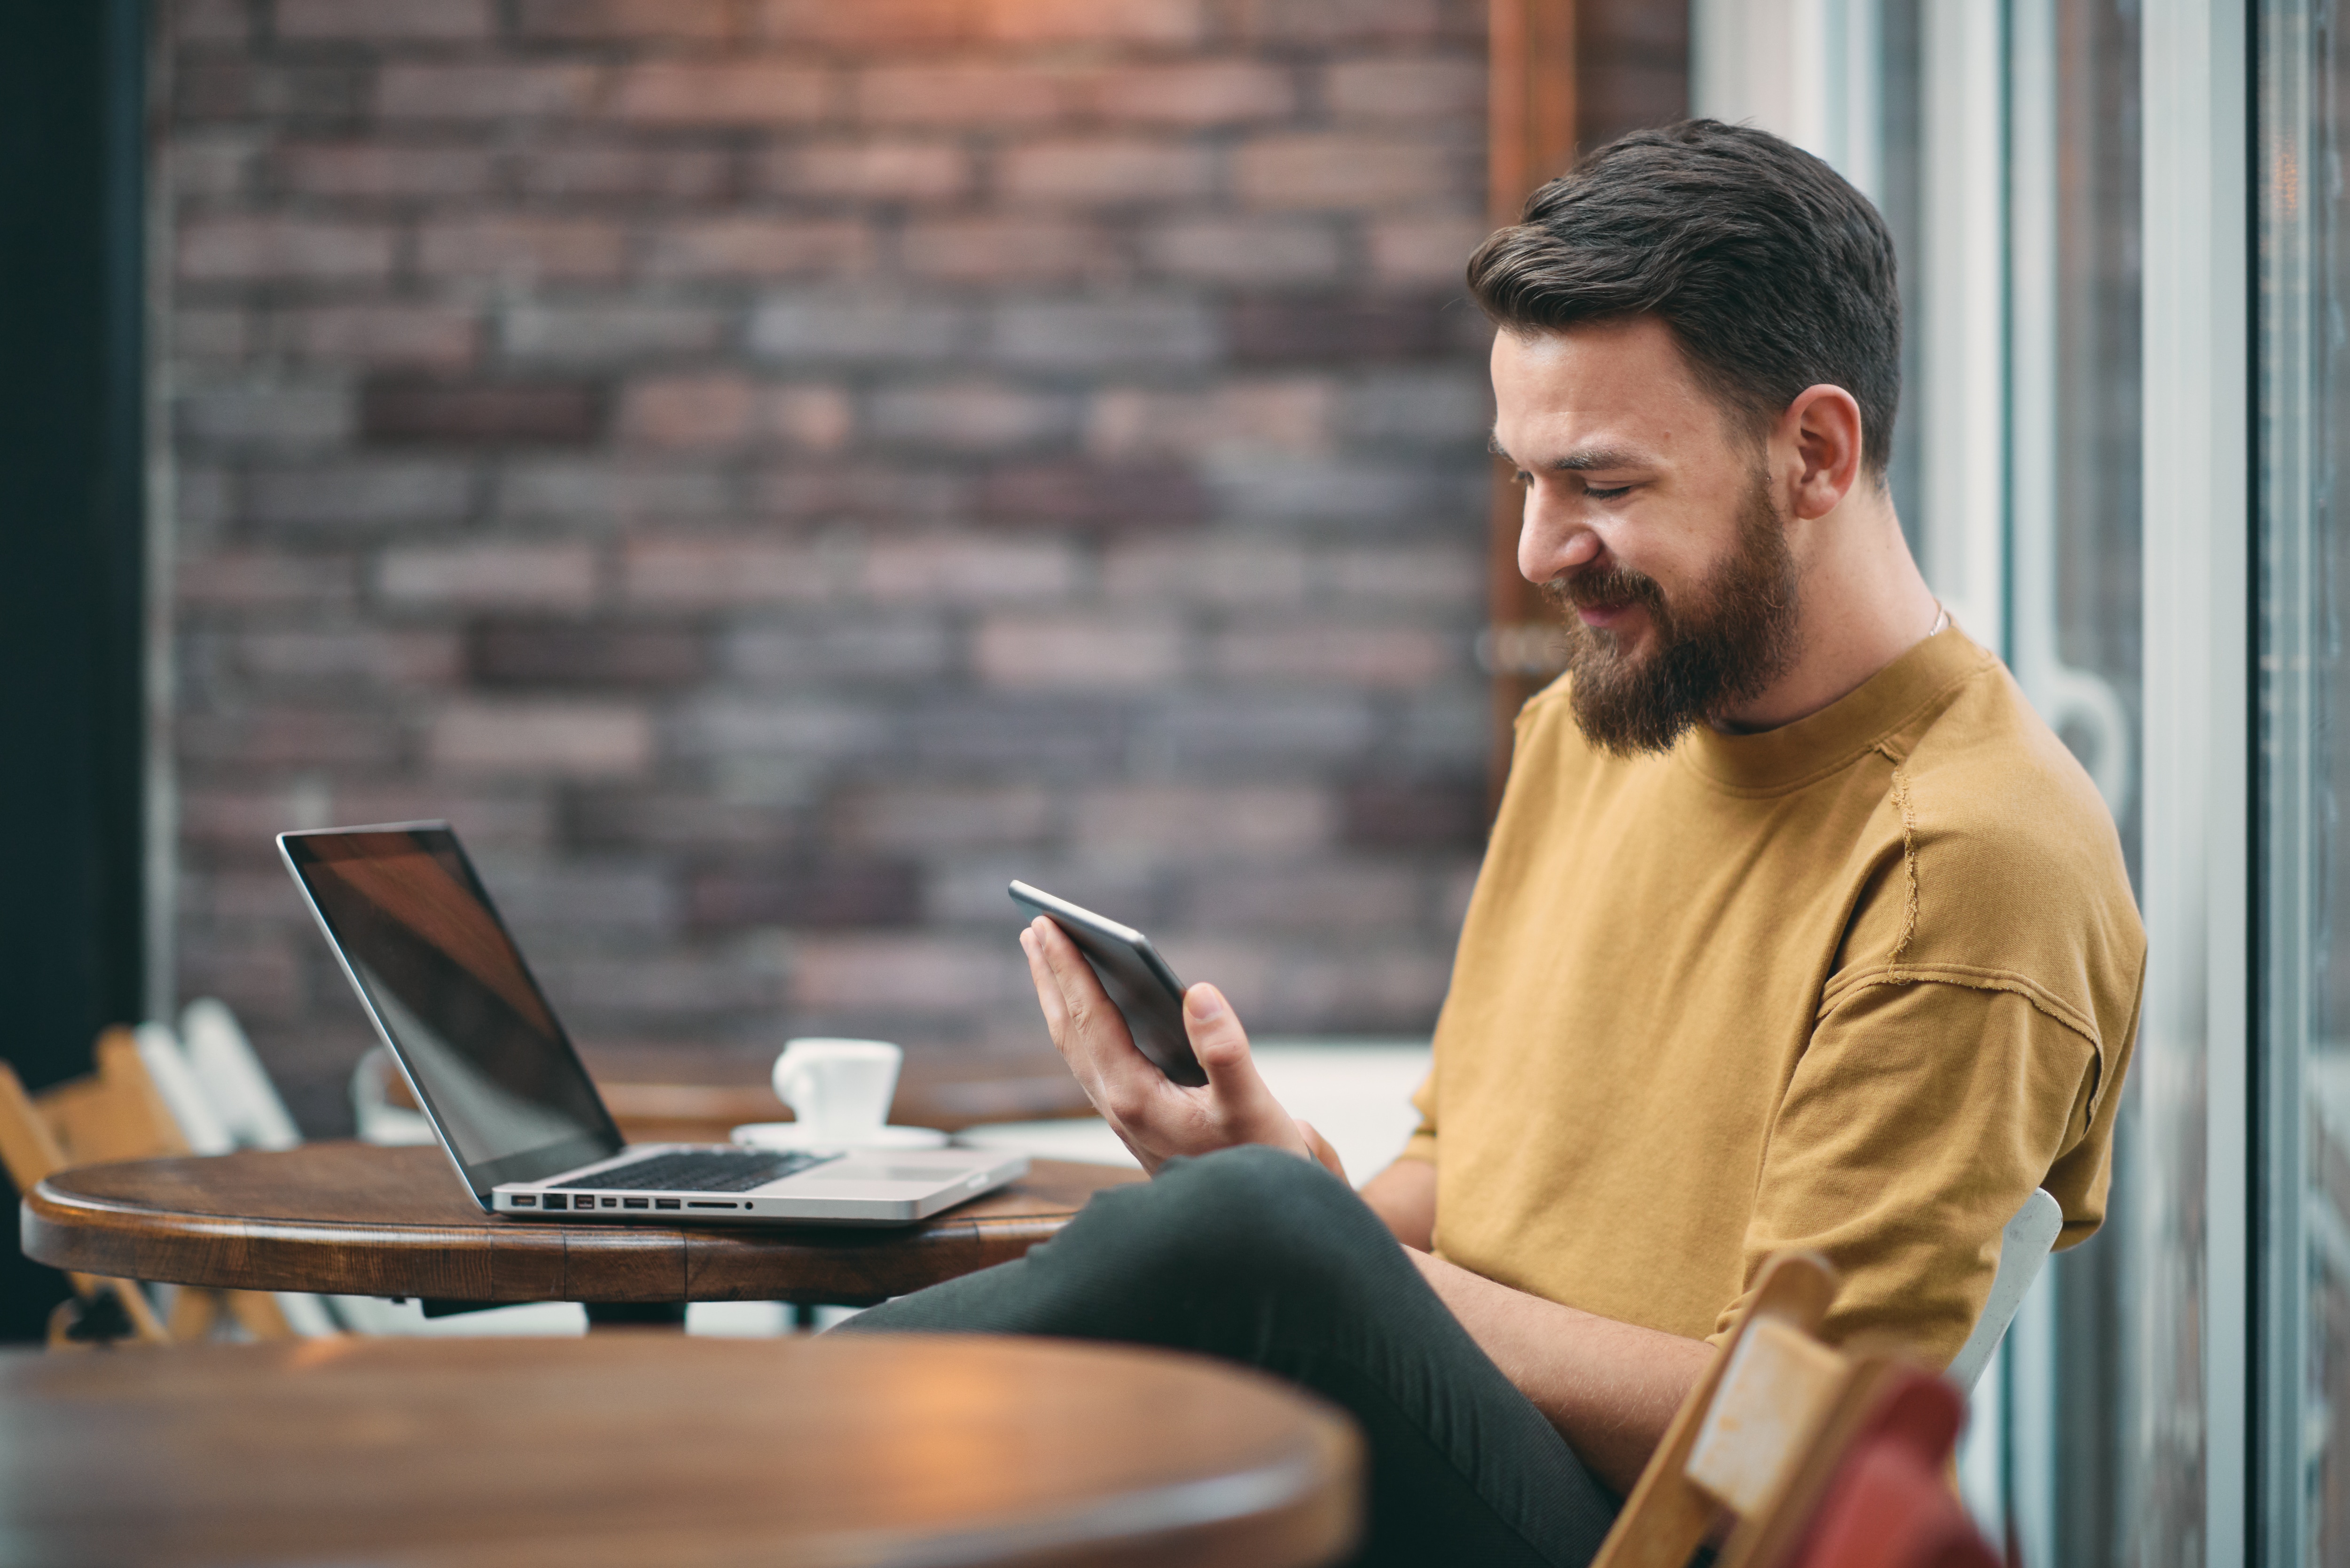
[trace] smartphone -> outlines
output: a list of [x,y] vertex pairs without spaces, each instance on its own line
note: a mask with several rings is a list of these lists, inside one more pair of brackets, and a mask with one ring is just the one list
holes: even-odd
[[1182,1018],[1183,985],[1147,938],[1138,931],[1014,879],[1009,886],[1010,898],[1025,910],[1051,919],[1083,953],[1106,992],[1125,1019],[1136,1046],[1173,1083],[1201,1087],[1208,1081],[1191,1049]]

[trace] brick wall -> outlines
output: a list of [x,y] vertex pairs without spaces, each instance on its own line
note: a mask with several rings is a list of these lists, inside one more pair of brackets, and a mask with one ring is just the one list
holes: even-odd
[[182,993],[225,996],[315,1126],[331,1127],[364,1025],[270,852],[280,827],[444,815],[458,823],[557,1004],[584,1040],[729,1043],[763,1053],[794,1032],[879,1033],[920,1050],[1031,1058],[1043,1045],[1001,886],[1020,875],[1151,929],[1185,975],[1219,979],[1260,1031],[1413,1033],[1431,1023],[1480,836],[1484,698],[1470,654],[1482,598],[1483,332],[1456,282],[1482,208],[1482,4],[1473,0],[184,0],[163,9],[164,385],[174,422]]

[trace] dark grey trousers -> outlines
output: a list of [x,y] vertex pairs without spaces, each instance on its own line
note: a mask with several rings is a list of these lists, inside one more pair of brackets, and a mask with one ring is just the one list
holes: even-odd
[[840,1330],[1008,1333],[1117,1341],[1203,1352],[1268,1370],[1351,1411],[1367,1438],[1369,1521],[1360,1563],[1587,1564],[1618,1507],[1542,1414],[1503,1376],[1427,1284],[1380,1220],[1346,1185],[1310,1163],[1265,1147],[1239,1147],[1167,1165],[1153,1181],[1099,1193],[1059,1236],[1023,1259],[896,1300],[850,1319]]

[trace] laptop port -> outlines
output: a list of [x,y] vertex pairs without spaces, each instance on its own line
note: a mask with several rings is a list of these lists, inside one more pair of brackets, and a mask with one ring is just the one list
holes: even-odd
[[550,1193],[546,1195],[545,1209],[557,1210],[567,1209],[567,1198],[561,1194]]
[[511,1200],[514,1207],[536,1207],[537,1199],[536,1195],[519,1194],[512,1196]]
[[618,1199],[609,1196],[602,1198],[601,1202],[602,1207],[608,1208],[618,1207],[619,1202]]
[[678,1210],[681,1206],[681,1201],[677,1199],[655,1199],[654,1203],[655,1208],[660,1210]]
[[634,1210],[641,1210],[649,1208],[649,1200],[641,1198],[629,1198],[623,1200],[624,1207]]
[[686,1200],[684,1206],[698,1209],[719,1209],[733,1210],[739,1206],[732,1201]]

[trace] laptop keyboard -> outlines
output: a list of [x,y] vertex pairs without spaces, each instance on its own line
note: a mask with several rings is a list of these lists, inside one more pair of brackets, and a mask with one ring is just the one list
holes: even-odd
[[754,1150],[704,1150],[673,1152],[648,1157],[635,1162],[552,1185],[555,1189],[645,1190],[743,1192],[841,1157],[837,1156]]

